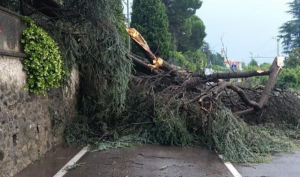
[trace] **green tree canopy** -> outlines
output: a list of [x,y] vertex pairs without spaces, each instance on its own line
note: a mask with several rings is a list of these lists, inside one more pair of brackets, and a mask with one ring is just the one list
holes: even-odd
[[252,59],[249,64],[249,66],[259,67],[258,66],[258,64],[256,60],[254,59]]
[[261,69],[266,70],[270,68],[271,64],[269,63],[263,63],[259,66],[260,68]]
[[[166,60],[168,59],[169,52],[171,40],[171,36],[169,32],[169,24],[167,15],[165,7],[160,0],[134,0],[132,8],[132,19],[131,26],[139,31],[143,36],[147,42],[150,48],[156,55],[161,57]],[[133,52],[139,53],[139,49],[133,44]]]
[[[161,0],[165,5],[167,9],[167,13],[169,20],[169,26],[170,32],[172,35],[173,47],[174,47],[180,51],[194,50],[195,47],[192,46],[191,49],[186,49],[187,44],[185,47],[179,46],[184,40],[186,42],[184,43],[189,43],[189,40],[192,34],[195,37],[201,36],[205,37],[207,35],[202,33],[202,30],[204,33],[204,26],[201,20],[196,18],[195,17],[191,18],[196,12],[196,10],[200,8],[202,4],[202,0]],[[196,40],[201,40],[201,37],[200,38],[196,38]],[[201,43],[200,47],[203,44]]]
[[289,54],[288,58],[285,61],[285,67],[288,68],[294,68],[298,66],[300,66],[300,48],[298,47],[294,49],[289,53]]
[[213,53],[211,49],[210,50],[210,45],[206,42],[204,40],[203,45],[201,48],[202,54],[203,52],[206,56],[207,64],[209,66],[213,65],[217,65],[222,67],[226,66],[224,64],[224,59],[221,55],[220,53]]
[[190,51],[195,51],[200,49],[200,48],[203,44],[203,40],[206,36],[205,29],[205,27],[201,19],[195,15],[194,15],[187,19],[186,21],[186,25],[185,27],[186,33],[183,34],[179,40],[181,41],[178,44],[178,51],[182,51],[185,52],[189,50]]
[[298,72],[300,68],[298,65],[297,67],[293,68],[284,68],[280,74],[276,83],[276,87],[278,87],[282,89],[292,88],[299,89],[299,82],[300,76]]
[[293,49],[293,48],[300,47],[300,7],[300,0],[295,0],[292,2],[288,3],[290,10],[288,11],[287,12],[292,15],[293,19],[293,20],[287,22],[282,25],[279,29],[280,35],[279,37],[283,40],[282,42],[284,49],[285,53],[287,53]]

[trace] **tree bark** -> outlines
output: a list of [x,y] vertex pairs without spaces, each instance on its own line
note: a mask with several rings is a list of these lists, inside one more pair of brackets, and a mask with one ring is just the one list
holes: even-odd
[[271,71],[267,82],[258,103],[258,109],[254,107],[250,109],[243,111],[237,112],[236,114],[240,116],[246,115],[247,114],[252,113],[258,110],[262,110],[263,108],[267,103],[270,96],[271,92],[273,88],[276,83],[277,78],[282,68],[283,58],[279,57],[276,57],[273,62],[269,70]]
[[258,76],[270,75],[271,71],[272,70],[251,70],[253,71],[240,72],[236,72],[220,73],[216,73],[209,75],[199,74],[195,74],[192,76],[196,77],[200,77],[204,79],[205,80],[213,80],[222,79],[239,78],[245,78],[249,77]]
[[139,32],[133,28],[129,28],[131,29],[127,29],[127,31],[134,42],[143,53],[146,58],[149,62],[151,65],[149,66],[154,68],[152,69],[161,69],[164,71],[168,72],[172,75],[177,75],[177,74],[173,67],[168,63],[162,59],[158,57],[157,58],[150,49],[150,48],[145,40]]
[[153,69],[145,63],[133,55],[129,53],[128,55],[127,53],[128,57],[130,57],[132,59],[134,66],[134,67],[136,70],[146,74],[158,74],[158,71]]
[[204,99],[209,99],[210,101],[214,99],[218,99],[218,97],[225,88],[231,89],[238,94],[241,99],[244,103],[252,108],[246,110],[240,111],[235,113],[236,115],[241,116],[252,113],[257,111],[261,111],[267,103],[278,76],[281,70],[282,66],[281,66],[283,58],[279,57],[280,58],[275,58],[269,70],[263,71],[251,71],[236,73],[219,73],[206,76],[204,75],[195,75],[207,79],[225,79],[243,77],[248,77],[264,75],[269,75],[269,78],[265,87],[258,102],[249,99],[242,88],[239,87],[234,83],[222,81],[219,85],[215,85],[211,88],[207,90],[202,94],[198,96],[189,102],[185,103],[185,106],[193,102],[198,101],[201,105]]

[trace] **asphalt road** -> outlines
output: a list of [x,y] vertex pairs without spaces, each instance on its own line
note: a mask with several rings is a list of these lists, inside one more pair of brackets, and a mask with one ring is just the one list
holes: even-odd
[[[231,174],[222,161],[215,152],[199,147],[173,147],[149,145],[145,145],[132,148],[112,149],[107,151],[95,152],[89,152],[83,156],[77,164],[82,163],[86,164],[82,167],[78,167],[68,172],[64,177],[153,177],[215,177],[232,176]],[[59,147],[56,148],[40,160],[35,162],[19,173],[16,177],[51,177],[55,174],[74,156],[81,150],[77,148],[65,148]]]
[[300,177],[300,151],[295,151],[295,152],[287,154],[279,154],[274,156],[273,158],[274,158],[271,163],[250,164],[234,164],[235,167],[239,172],[242,176],[253,177]]
[[67,173],[66,177],[141,177],[213,177],[226,176],[231,177],[232,175],[215,152],[199,147],[173,147],[149,145],[144,145],[139,147],[131,148],[114,149],[107,151],[88,153],[78,163],[85,163],[85,167],[77,168]]
[[[199,147],[175,147],[148,145],[144,145],[132,148],[113,149],[99,152],[87,152],[76,164],[83,163],[83,167],[78,167],[68,172],[64,177],[220,177],[231,177],[233,176],[215,152]],[[300,150],[293,153],[276,155],[271,163],[249,164],[233,164],[234,166],[241,175],[247,177],[300,177]],[[51,177],[55,174],[73,157],[81,150],[81,149],[59,146],[42,158],[26,168],[15,177]]]
[[80,148],[60,145],[51,150],[46,156],[41,158],[41,159],[36,161],[32,164],[30,165],[14,177],[52,177],[73,157],[82,149]]

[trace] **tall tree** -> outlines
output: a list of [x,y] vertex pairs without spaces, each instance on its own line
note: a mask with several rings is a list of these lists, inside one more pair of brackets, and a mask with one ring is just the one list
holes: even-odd
[[205,27],[202,21],[198,16],[194,15],[187,19],[186,22],[187,25],[186,30],[187,32],[180,37],[182,38],[179,38],[178,49],[178,51],[184,51],[182,52],[191,51],[195,51],[200,49],[200,48],[203,44],[203,40],[206,36],[205,29]]
[[[172,39],[173,47],[177,48],[179,43],[189,38],[191,34],[191,26],[192,24],[187,20],[191,17],[196,13],[196,10],[200,8],[202,4],[202,0],[161,0],[165,5],[167,9],[167,13],[169,20],[170,32],[172,35]],[[180,46],[178,49],[181,50]]]
[[285,53],[287,53],[293,49],[293,48],[300,47],[300,4],[300,0],[295,0],[292,2],[288,3],[290,10],[286,12],[292,15],[293,19],[283,24],[279,29],[280,35],[279,37],[283,40],[282,43],[283,44]]
[[[143,36],[148,43],[151,49],[156,55],[161,57],[166,60],[168,59],[171,39],[171,36],[169,32],[169,23],[164,4],[159,0],[134,0],[132,8],[132,19],[131,26],[139,31]],[[139,49],[133,44],[133,52],[139,52]]]

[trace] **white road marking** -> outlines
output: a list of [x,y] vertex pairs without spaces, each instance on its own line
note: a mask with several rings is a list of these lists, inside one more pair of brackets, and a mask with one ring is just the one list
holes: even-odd
[[242,177],[242,176],[230,162],[226,162],[223,160],[223,156],[218,154],[217,152],[216,152],[220,158],[220,160],[221,158],[223,162],[228,169],[233,175],[235,177]]
[[71,166],[69,165],[73,165],[78,161],[79,161],[82,156],[89,151],[89,147],[87,146],[85,147],[78,153],[63,167],[52,177],[63,177],[67,172],[66,167]]

